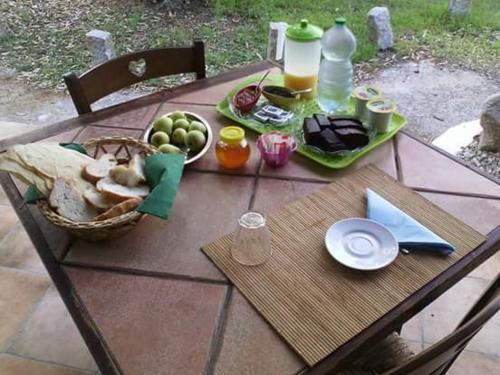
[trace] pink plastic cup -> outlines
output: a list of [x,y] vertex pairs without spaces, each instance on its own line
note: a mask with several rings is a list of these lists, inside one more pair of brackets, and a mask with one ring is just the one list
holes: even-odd
[[297,148],[297,143],[294,137],[287,134],[276,131],[273,131],[262,135],[258,138],[256,143],[262,157],[268,166],[275,168],[283,167],[289,160],[291,155]]

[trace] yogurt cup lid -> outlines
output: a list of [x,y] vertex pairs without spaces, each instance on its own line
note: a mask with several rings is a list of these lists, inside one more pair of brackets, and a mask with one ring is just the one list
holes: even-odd
[[367,103],[367,107],[370,111],[378,113],[390,113],[395,111],[396,109],[396,105],[392,100],[386,99],[380,98],[382,99],[373,99],[371,100]]
[[364,100],[370,100],[380,98],[382,95],[380,90],[372,86],[366,85],[362,85],[357,87],[354,89],[354,95],[358,98]]

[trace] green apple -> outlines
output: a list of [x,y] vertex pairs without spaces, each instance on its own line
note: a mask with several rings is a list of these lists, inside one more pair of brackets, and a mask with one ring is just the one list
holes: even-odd
[[180,111],[176,111],[172,113],[171,113],[169,117],[174,121],[172,122],[174,122],[179,119],[186,119],[186,115],[182,112]]
[[206,142],[206,140],[205,136],[201,131],[197,130],[190,130],[186,135],[186,139],[185,141],[190,150],[196,152],[200,151],[204,146]]
[[173,128],[174,130],[178,128],[181,128],[187,131],[188,131],[189,127],[189,121],[186,119],[179,119],[175,121],[174,120]]
[[151,138],[151,142],[154,146],[159,147],[160,145],[167,144],[169,143],[170,139],[167,133],[160,131],[158,131],[153,134]]
[[181,128],[178,128],[174,130],[172,134],[172,138],[174,143],[179,146],[183,146],[185,145],[186,137],[187,133],[185,129]]
[[198,121],[192,121],[189,126],[188,131],[197,130],[205,134],[206,132],[206,128],[204,124]]
[[160,146],[159,149],[162,153],[182,153],[182,151],[177,147],[173,145],[169,144],[164,144]]
[[155,122],[153,126],[154,131],[156,132],[161,131],[166,133],[169,135],[171,135],[173,128],[173,121],[171,118],[163,116],[163,117],[158,118]]

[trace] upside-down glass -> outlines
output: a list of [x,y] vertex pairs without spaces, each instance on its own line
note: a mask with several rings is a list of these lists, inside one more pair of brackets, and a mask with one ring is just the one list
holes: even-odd
[[243,214],[238,220],[238,227],[234,235],[233,244],[231,251],[231,255],[238,263],[249,266],[254,266],[262,264],[268,260],[272,254],[271,241],[271,234],[266,224],[266,220],[263,214],[251,211]]

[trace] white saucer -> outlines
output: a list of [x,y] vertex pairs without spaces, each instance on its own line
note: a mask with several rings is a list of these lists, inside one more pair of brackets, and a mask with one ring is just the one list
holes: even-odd
[[352,218],[339,221],[333,225],[326,231],[325,242],[328,251],[332,257],[342,264],[348,267],[359,270],[376,270],[385,267],[394,261],[398,254],[398,243],[394,235],[386,227],[379,223],[372,220],[360,218]]

